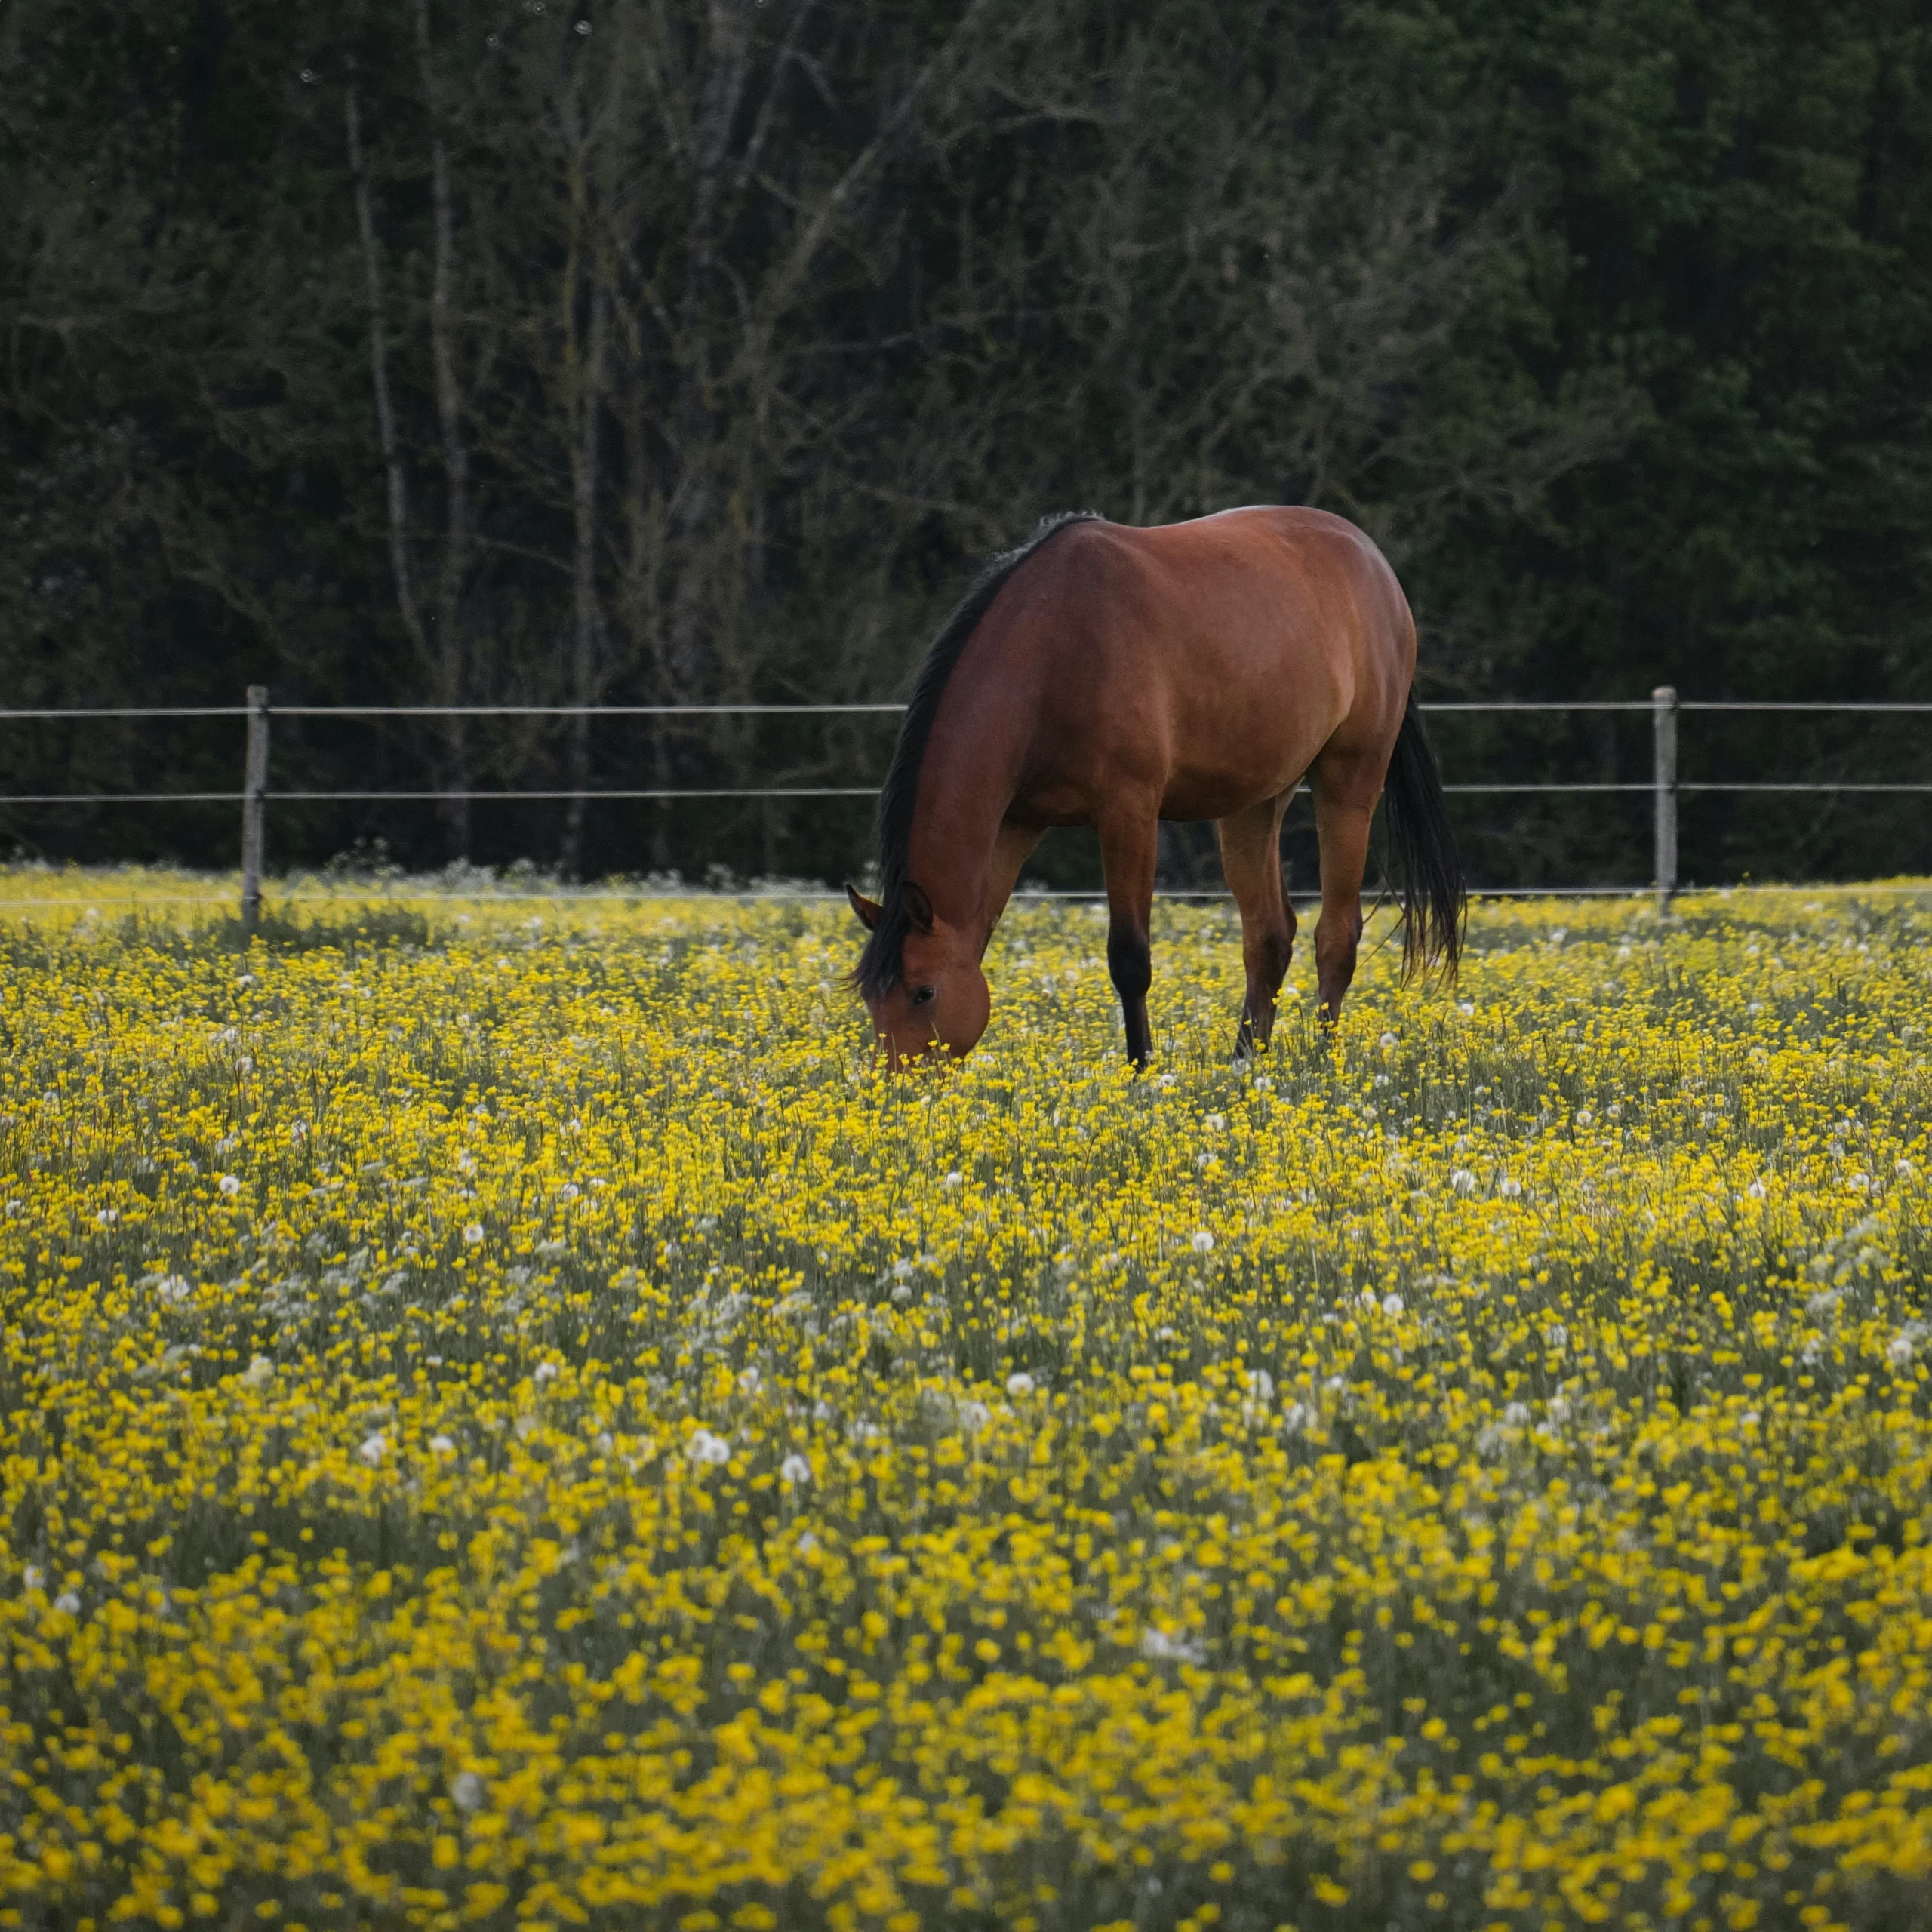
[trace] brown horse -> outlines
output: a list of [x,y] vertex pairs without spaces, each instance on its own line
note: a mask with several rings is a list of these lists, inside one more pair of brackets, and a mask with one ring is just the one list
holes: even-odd
[[1335,1019],[1355,968],[1371,815],[1387,783],[1391,834],[1404,873],[1404,977],[1439,959],[1453,974],[1460,946],[1465,893],[1437,770],[1412,701],[1414,624],[1393,572],[1371,539],[1345,520],[1315,509],[1258,506],[1152,529],[1115,526],[1090,513],[1053,518],[983,571],[932,645],[912,694],[879,804],[880,902],[847,891],[870,936],[853,977],[893,1062],[938,1043],[962,1056],[982,1037],[991,1009],[980,959],[1025,861],[1048,826],[1088,823],[1098,828],[1110,914],[1107,958],[1135,1063],[1151,1057],[1149,923],[1159,820],[1217,820],[1224,872],[1241,915],[1247,987],[1235,1051],[1266,1046],[1297,923],[1284,894],[1278,842],[1285,808],[1304,775],[1312,777],[1323,903],[1315,940],[1321,1014]]

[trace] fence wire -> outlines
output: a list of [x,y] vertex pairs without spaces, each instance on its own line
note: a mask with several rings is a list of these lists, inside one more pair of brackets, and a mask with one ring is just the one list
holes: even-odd
[[[682,719],[901,716],[903,703],[884,701],[600,705],[271,705],[266,688],[250,687],[245,704],[0,708],[0,723],[245,718],[248,726],[246,777],[241,789],[0,793],[0,808],[38,808],[124,805],[238,805],[243,812],[243,919],[260,915],[264,815],[269,804],[365,805],[741,803],[876,798],[878,785],[821,785],[481,787],[478,786],[273,788],[267,782],[269,728],[274,718],[358,721],[393,719]],[[1901,797],[1932,795],[1932,781],[1851,780],[1679,780],[1677,718],[1684,712],[1873,717],[1932,715],[1932,701],[1680,699],[1672,688],[1660,687],[1647,699],[1445,700],[1418,707],[1427,715],[1651,715],[1654,733],[1654,769],[1651,781],[1460,780],[1444,785],[1446,793],[1467,797],[1647,796],[1653,801],[1657,861],[1653,885],[1558,888],[1567,897],[1611,896],[1651,891],[1665,904],[1678,888],[1678,800],[1684,795]],[[1476,896],[1507,898],[1543,888],[1494,888]]]

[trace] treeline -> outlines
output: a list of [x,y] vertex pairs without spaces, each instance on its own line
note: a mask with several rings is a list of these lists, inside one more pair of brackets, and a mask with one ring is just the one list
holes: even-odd
[[[286,704],[729,703],[894,697],[974,561],[1066,506],[1152,523],[1256,500],[1321,503],[1363,522],[1395,561],[1423,627],[1424,691],[1438,698],[1564,697],[1932,698],[1932,23],[1914,0],[1842,8],[1688,0],[535,0],[280,6],[257,0],[13,0],[0,11],[0,702],[8,706],[234,703],[255,681]],[[889,721],[496,722],[408,717],[357,724],[279,720],[274,783],[311,791],[854,784],[883,770]],[[273,853],[310,862],[378,835],[411,863],[528,856],[568,869],[833,872],[863,853],[862,803],[509,806],[278,806]],[[1742,803],[1687,802],[1686,869],[1694,875],[1889,871],[1932,863],[1932,820],[1889,802]],[[239,726],[6,724],[5,792],[234,788]],[[1494,880],[1647,875],[1641,799],[1466,808],[1477,872]],[[1747,718],[1686,726],[1685,777],[1928,777],[1912,732]],[[1630,782],[1647,773],[1647,722],[1597,714],[1515,730],[1445,718],[1437,736],[1457,774]],[[229,860],[228,809],[5,808],[0,837],[32,852]]]

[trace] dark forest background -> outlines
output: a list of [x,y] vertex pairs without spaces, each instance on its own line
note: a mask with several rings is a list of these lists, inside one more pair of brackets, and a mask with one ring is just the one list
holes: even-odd
[[[1932,20],[1918,0],[1838,7],[1740,0],[509,0],[511,3],[0,0],[0,706],[234,704],[257,681],[284,703],[786,702],[896,697],[975,563],[1061,507],[1152,523],[1258,500],[1322,504],[1362,522],[1389,552],[1418,613],[1426,697],[1640,697],[1666,681],[1690,697],[1932,699]],[[890,720],[502,724],[277,721],[277,788],[865,783],[884,771]],[[566,871],[836,874],[864,857],[863,803],[723,806],[276,806],[271,859],[309,864],[377,836],[409,864],[530,857]],[[1696,878],[1884,873],[1932,867],[1932,814],[1912,801],[1687,799],[1684,871]],[[235,788],[240,723],[0,724],[7,792]],[[1647,878],[1644,801],[1457,801],[1476,876],[1492,883]],[[1689,718],[1684,777],[1932,779],[1921,722]],[[1649,721],[1592,713],[1564,724],[1441,718],[1435,736],[1452,777],[1644,779]],[[45,855],[233,862],[232,807],[3,808],[0,842]],[[1072,838],[1042,850],[1047,875],[1077,877],[1091,855]],[[1177,834],[1169,875],[1198,872],[1208,841]]]

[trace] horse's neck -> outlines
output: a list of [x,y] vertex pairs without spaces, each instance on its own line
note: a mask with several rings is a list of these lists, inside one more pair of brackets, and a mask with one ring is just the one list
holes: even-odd
[[909,849],[908,877],[925,889],[939,917],[961,930],[977,932],[983,926],[994,849],[1004,815],[1017,790],[1021,758],[1031,734],[1032,719],[1006,691],[983,684],[972,692],[948,692],[934,724],[921,769]]

